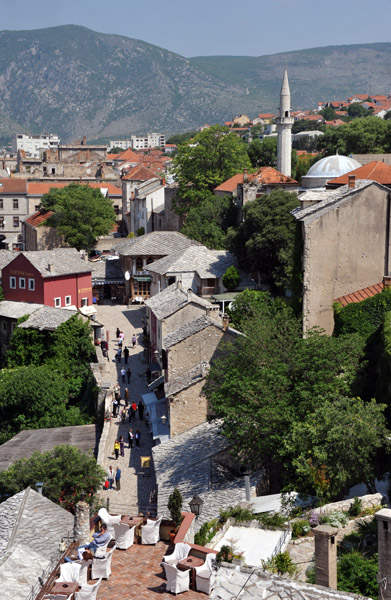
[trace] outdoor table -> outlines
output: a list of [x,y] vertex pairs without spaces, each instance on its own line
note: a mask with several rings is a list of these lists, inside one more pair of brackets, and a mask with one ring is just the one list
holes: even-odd
[[76,582],[56,582],[54,586],[50,592],[52,594],[62,594],[68,597],[71,594],[75,593],[79,588],[79,584]]
[[135,540],[137,544],[141,535],[140,530],[140,528],[144,521],[144,517],[137,517],[123,516],[121,520],[122,525],[123,524],[127,524],[130,528],[134,526],[135,526]]
[[181,560],[177,563],[177,568],[182,571],[191,570],[190,577],[190,582],[192,590],[196,590],[196,585],[195,568],[204,565],[204,560],[200,558],[192,556],[188,556],[188,557]]

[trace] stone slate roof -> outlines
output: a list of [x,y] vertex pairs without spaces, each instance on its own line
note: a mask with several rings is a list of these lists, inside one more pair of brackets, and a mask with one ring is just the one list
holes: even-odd
[[[215,421],[208,423],[204,423],[172,438],[152,448],[153,458],[158,489],[158,514],[169,515],[167,506],[169,495],[177,487],[182,494],[184,511],[194,495],[198,495],[203,499],[204,503],[202,514],[197,518],[197,529],[205,522],[219,515],[220,510],[227,508],[245,500],[244,478],[232,473],[219,463],[218,454],[227,451],[230,445],[227,439],[220,434],[221,421]],[[252,494],[255,495],[255,484],[260,474],[255,474],[251,478]]]
[[62,308],[56,308],[48,306],[42,306],[31,314],[27,320],[17,326],[22,328],[54,331],[73,316],[79,313],[77,310],[73,310]]
[[100,434],[100,427],[94,425],[71,426],[52,428],[21,431],[11,439],[0,446],[0,470],[6,470],[17,460],[23,458],[29,458],[33,452],[38,450],[42,452],[54,449],[55,446],[62,445],[72,445],[87,453],[91,451],[95,454]]
[[163,346],[167,349],[176,344],[201,331],[207,327],[212,325],[218,328],[218,325],[216,321],[202,314],[201,316],[183,325],[173,332],[167,335],[163,340]]
[[43,307],[43,304],[12,301],[4,300],[0,302],[0,317],[12,318],[13,319],[18,319],[26,315],[30,315],[37,310]]
[[[388,192],[389,190],[376,182],[365,180],[356,181],[355,188],[350,188],[347,184],[335,190],[325,191],[319,193],[313,192],[315,201],[320,198],[320,201],[304,208],[298,207],[294,209],[291,213],[297,220],[301,221],[310,216],[312,216],[324,210],[327,211],[339,202],[352,194],[356,193],[361,190],[370,186],[376,186]],[[303,199],[312,200],[311,191],[306,193]]]
[[191,246],[160,259],[147,266],[148,270],[153,273],[164,275],[169,273],[188,272],[197,272],[201,279],[210,278],[221,278],[229,266],[236,265],[236,260],[234,256],[227,251],[219,250],[210,250],[204,246]]
[[[18,253],[24,255],[29,261],[41,274],[44,278],[57,277],[63,275],[67,275],[79,273],[87,273],[92,271],[91,267],[88,262],[84,261],[77,250],[73,248],[56,248],[52,250],[42,251],[29,251]],[[49,272],[48,265],[53,265],[53,272]]]
[[173,314],[190,302],[203,306],[206,308],[213,308],[212,304],[208,301],[191,292],[189,293],[175,283],[166,288],[162,291],[149,299],[145,303],[151,310],[155,314],[158,319],[163,319]]
[[92,267],[92,278],[94,281],[97,280],[105,281],[109,283],[113,281],[125,281],[123,272],[119,258],[110,260],[98,261],[91,263]]
[[3,268],[9,264],[19,253],[19,252],[12,251],[4,249],[0,249],[0,275],[1,277],[1,272]]
[[224,563],[217,571],[213,587],[209,599],[234,600],[240,595],[241,600],[251,600],[255,599],[272,600],[357,600],[366,598],[357,594],[305,583],[265,572],[261,569],[252,569]]
[[206,377],[202,373],[202,368],[200,363],[194,367],[176,378],[172,379],[164,386],[165,394],[167,398],[174,395],[196,383],[197,383]]
[[0,504],[0,581],[1,597],[16,600],[25,600],[38,578],[49,563],[51,558],[58,555],[58,546],[62,537],[72,533],[74,519],[72,515],[32,489],[28,488]]
[[[112,248],[120,254],[127,256],[166,256],[174,252],[181,251],[190,246],[195,245],[199,245],[199,243],[190,239],[178,232],[172,231],[156,231],[137,237],[128,239]],[[149,270],[150,265],[147,266]]]

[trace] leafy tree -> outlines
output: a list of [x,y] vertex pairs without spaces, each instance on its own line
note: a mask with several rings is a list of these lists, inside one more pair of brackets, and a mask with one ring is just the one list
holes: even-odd
[[270,306],[273,301],[269,293],[246,289],[238,295],[232,303],[232,305],[228,312],[231,320],[235,328],[241,330],[242,332],[244,324],[248,322],[251,319],[255,318],[263,311],[270,307]]
[[346,155],[353,153],[379,153],[391,151],[391,122],[372,116],[354,120],[338,127],[328,127],[324,135],[318,137],[318,150],[322,151],[325,155],[331,155],[337,152]]
[[250,143],[248,150],[248,154],[253,168],[257,168],[267,166],[275,167],[277,163],[277,137],[266,137],[261,141],[257,139]]
[[[329,493],[334,495],[342,491],[349,481],[364,478],[369,481],[375,469],[373,460],[377,449],[385,446],[384,406],[352,398],[358,376],[362,368],[363,340],[359,335],[344,336],[332,338],[315,331],[303,339],[300,322],[282,299],[272,300],[268,294],[257,296],[246,291],[243,302],[248,301],[250,318],[239,321],[239,327],[245,334],[222,346],[220,355],[212,365],[207,384],[207,392],[212,408],[217,416],[224,418],[223,431],[232,444],[234,453],[239,460],[248,462],[258,468],[262,465],[270,468],[270,474],[281,472],[285,484],[296,485],[299,481],[303,490],[314,491],[320,489],[322,469],[326,480],[330,480]],[[359,449],[356,441],[367,439]]]
[[0,496],[12,495],[24,489],[28,486],[34,487],[36,482],[41,480],[44,484],[43,492],[46,497],[68,510],[73,512],[76,504],[81,498],[81,493],[86,492],[85,501],[91,503],[95,493],[105,478],[105,473],[92,455],[85,454],[75,446],[57,446],[52,450],[44,453],[34,452],[30,458],[18,460],[8,469],[0,473]]
[[240,281],[240,278],[239,273],[235,266],[231,265],[232,266],[228,267],[222,278],[222,281],[225,288],[229,290],[232,290],[236,288]]
[[324,118],[327,121],[331,121],[335,119],[336,119],[337,116],[335,110],[331,107],[327,107],[321,111],[320,112],[320,113]]
[[323,123],[318,123],[313,121],[303,120],[305,119],[301,120],[295,121],[292,127],[292,134],[298,133],[303,131],[307,131],[316,130],[325,131],[327,126]]
[[52,188],[48,193],[43,195],[41,201],[41,207],[46,210],[51,210],[55,213],[46,221],[47,225],[56,228],[58,234],[64,238],[68,244],[79,250],[83,249],[89,252],[93,249],[99,236],[108,235],[116,221],[115,213],[110,199],[103,196],[99,189],[92,188],[87,185],[72,184],[63,188]]
[[374,598],[378,598],[379,586],[377,581],[378,569],[378,555],[368,558],[358,552],[354,551],[341,556],[338,562],[337,573],[338,582],[337,586],[339,590],[350,592],[364,596]]
[[183,234],[190,238],[198,241],[210,248],[219,249],[225,249],[227,244],[226,239],[228,228],[236,224],[237,218],[237,207],[231,198],[227,196],[221,197],[211,195],[204,199],[196,206],[192,206],[189,211],[186,218],[185,223],[181,230]]
[[112,148],[107,152],[110,154],[119,154],[123,152],[124,151],[123,148],[121,148],[116,146]]
[[323,467],[329,483],[328,493],[331,498],[358,481],[371,482],[374,478],[374,462],[377,450],[385,446],[387,432],[384,415],[385,405],[380,405],[373,401],[365,403],[359,398],[326,399],[302,420],[294,422],[286,438],[285,444],[286,456],[289,456],[295,471],[296,479],[301,491],[311,492],[314,487],[313,471],[319,472]]
[[0,371],[0,443],[2,443],[20,431],[26,429],[33,429],[85,424],[85,418],[77,407],[68,407],[68,388],[61,374],[51,367],[32,365],[13,369],[4,369]]
[[195,130],[192,131],[180,134],[175,134],[170,137],[167,141],[166,143],[168,144],[172,144],[179,145],[188,142],[196,136],[199,133]]
[[352,103],[354,104],[350,104],[347,111],[349,116],[354,118],[358,118],[365,117],[370,115],[370,112],[360,103]]
[[173,160],[173,166],[178,187],[178,195],[181,200],[181,211],[185,213],[193,206],[200,204],[202,200],[210,198],[215,188],[226,180],[250,165],[244,142],[226,127],[216,125],[206,129],[195,136],[191,144],[181,145],[176,156]]
[[246,205],[244,209],[244,219],[236,231],[230,230],[228,237],[228,246],[237,256],[241,265],[249,271],[254,271],[260,273],[263,279],[272,284],[275,290],[282,291],[288,287],[292,271],[295,230],[295,223],[290,211],[294,209],[298,203],[296,194],[280,190],[274,190],[270,194],[266,194]]

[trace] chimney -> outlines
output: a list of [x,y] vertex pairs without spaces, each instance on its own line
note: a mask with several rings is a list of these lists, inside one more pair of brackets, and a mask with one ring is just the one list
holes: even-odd
[[229,324],[229,316],[225,313],[224,312],[222,319],[222,327],[225,332],[228,328]]
[[85,147],[86,143],[86,137],[84,134],[82,141],[82,145],[84,145]]
[[383,283],[384,289],[389,288],[391,288],[391,276],[389,275],[384,275],[383,278]]
[[389,600],[391,597],[391,585],[389,580],[391,564],[391,509],[382,509],[374,514],[378,522],[378,571],[379,593],[379,597],[385,600]]
[[246,168],[244,168],[243,173],[243,182],[246,183],[247,183],[248,179],[248,169]]
[[329,526],[318,526],[313,529],[315,540],[315,584],[334,589],[337,589],[337,545],[336,536],[338,532],[338,528],[334,528]]
[[187,297],[188,301],[191,301],[192,300],[192,296],[193,292],[192,288],[188,288],[187,291]]
[[88,543],[90,539],[90,508],[88,504],[83,500],[76,503],[74,522],[74,535],[77,545],[83,545]]
[[179,279],[176,280],[176,285],[177,289],[182,289],[182,281]]
[[36,482],[35,487],[36,485],[37,491],[41,496],[42,494],[43,482]]
[[354,175],[348,175],[348,185],[349,189],[355,189],[356,176]]
[[48,264],[48,269],[49,273],[53,273],[54,271],[54,265],[51,263]]

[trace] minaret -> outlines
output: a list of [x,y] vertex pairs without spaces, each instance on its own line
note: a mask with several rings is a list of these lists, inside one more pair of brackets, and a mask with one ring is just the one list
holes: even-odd
[[280,97],[280,102],[279,115],[277,118],[277,130],[278,134],[277,149],[277,170],[287,176],[291,177],[291,150],[292,146],[291,137],[291,131],[294,121],[290,114],[290,91],[287,72],[287,68],[285,68]]

